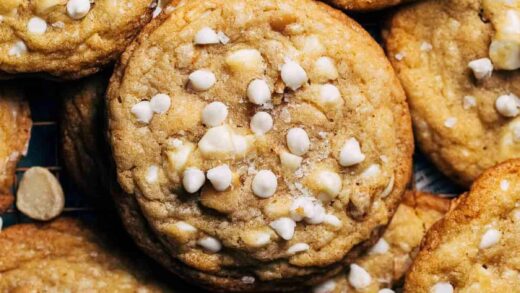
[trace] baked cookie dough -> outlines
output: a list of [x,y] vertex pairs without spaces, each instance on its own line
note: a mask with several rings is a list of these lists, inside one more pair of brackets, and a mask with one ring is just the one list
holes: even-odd
[[437,1],[425,1],[404,7],[389,21],[389,30],[385,35],[388,56],[397,72],[407,94],[413,118],[416,137],[422,151],[449,177],[466,187],[486,169],[509,158],[520,158],[520,1],[468,0],[441,0]]
[[511,160],[489,170],[476,180],[468,194],[461,199],[456,207],[430,229],[406,279],[404,292],[518,292],[520,289],[518,237],[520,233],[520,211],[517,204],[520,199],[520,160]]
[[[119,181],[124,191],[138,202],[137,214],[142,214],[164,249],[156,254],[161,262],[179,262],[192,271],[189,277],[204,285],[234,291],[260,291],[285,290],[316,284],[335,273],[358,252],[361,244],[378,236],[392,216],[410,177],[413,146],[409,115],[402,90],[380,48],[362,28],[340,12],[320,3],[306,0],[238,1],[209,0],[185,2],[168,15],[151,22],[125,52],[112,77],[107,95],[110,137]],[[134,237],[141,238],[145,231],[130,230]],[[171,268],[182,275],[186,269]]]
[[381,9],[398,5],[402,3],[410,2],[415,0],[322,0],[342,9],[354,11],[369,11]]
[[[99,235],[99,231],[89,228],[75,220],[62,218],[45,225],[29,224],[19,224],[3,230],[0,234],[0,292],[45,292],[56,291],[61,292],[68,291],[77,292],[81,291],[110,292],[173,292],[157,279],[158,272],[154,271],[145,258],[134,253],[126,255],[121,253],[121,243],[116,244],[109,241],[106,235]],[[125,247],[126,252],[131,251]]]
[[24,93],[19,89],[14,88],[2,83],[0,86],[0,214],[6,211],[11,205],[14,199],[12,192],[12,186],[14,182],[16,165],[22,156],[26,154],[29,141],[32,123],[30,116],[30,111],[28,103],[24,99]]
[[391,293],[390,289],[401,282],[418,250],[424,235],[432,225],[440,219],[451,208],[451,200],[434,195],[425,193],[408,191],[405,195],[386,231],[374,246],[351,264],[349,272],[340,275],[315,287],[311,292],[316,293],[366,292],[374,292]]
[[15,74],[39,74],[64,79],[76,79],[99,71],[103,66],[116,59],[144,25],[151,19],[154,8],[157,4],[155,0],[46,0],[1,0],[0,5],[0,77],[11,77]]

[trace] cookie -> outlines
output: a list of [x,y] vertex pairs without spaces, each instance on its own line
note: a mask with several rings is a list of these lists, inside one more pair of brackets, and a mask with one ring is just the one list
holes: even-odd
[[108,187],[110,178],[106,161],[110,160],[110,150],[105,136],[106,124],[105,105],[104,96],[111,71],[107,71],[61,86],[59,94],[62,98],[62,113],[60,121],[61,146],[63,159],[68,175],[84,194],[88,196],[94,204],[103,209],[113,209],[113,205]]
[[164,248],[154,253],[160,262],[181,263],[171,270],[188,276],[203,285],[234,291],[259,291],[286,290],[315,284],[337,272],[371,239],[377,238],[392,216],[410,177],[413,146],[409,116],[403,92],[381,49],[361,27],[340,12],[315,1],[231,1],[212,0],[208,1],[185,1],[172,12],[151,22],[125,52],[112,77],[107,95],[110,138],[119,182],[123,190],[138,206],[119,208],[143,215],[149,228],[128,231],[136,238],[148,238],[150,230]]
[[[6,229],[0,233],[0,291],[4,292],[55,291],[78,291],[93,290],[97,292],[172,292],[172,289],[168,287],[158,279],[159,271],[155,271],[145,258],[120,243],[116,244],[98,230],[85,225],[75,220],[62,218],[45,225],[31,224],[19,224]],[[123,246],[126,254],[121,253]]]
[[12,186],[14,182],[16,165],[20,159],[27,151],[32,123],[30,116],[30,111],[28,103],[24,99],[24,93],[20,90],[4,84],[0,86],[0,214],[6,211],[11,205],[14,199],[12,192]]
[[330,4],[342,9],[353,11],[368,11],[377,10],[398,5],[402,3],[410,2],[415,0],[324,0],[324,2],[330,3]]
[[474,182],[469,193],[462,198],[456,207],[430,229],[406,279],[405,286],[405,292],[516,292],[520,290],[520,283],[518,273],[518,242],[520,213],[517,205],[520,195],[520,160],[510,160],[486,171]]
[[155,0],[123,0],[119,1],[105,0],[38,0],[34,1],[24,0],[9,0],[0,2],[0,33],[2,37],[0,41],[0,75],[9,78],[16,74],[34,74],[63,79],[76,79],[97,72],[104,66],[117,58],[144,25],[151,19],[154,8],[157,4]]
[[452,202],[448,199],[425,193],[408,191],[405,195],[403,201],[399,206],[387,229],[380,240],[366,253],[351,264],[350,271],[342,274],[335,278],[325,282],[313,289],[312,293],[368,292],[385,292],[384,288],[391,288],[399,284],[410,266],[424,236],[430,227],[441,218],[450,208]]
[[466,187],[486,169],[508,159],[520,157],[520,32],[518,26],[520,19],[520,1],[462,0],[421,1],[402,8],[390,20],[385,37],[388,56],[397,72],[408,97],[417,140],[421,149],[446,175]]

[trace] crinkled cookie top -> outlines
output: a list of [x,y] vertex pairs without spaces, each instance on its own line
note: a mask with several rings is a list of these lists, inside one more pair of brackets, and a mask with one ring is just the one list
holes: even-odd
[[364,30],[345,16],[325,5],[306,0],[290,1],[237,1],[212,0],[208,1],[187,1],[169,15],[151,23],[125,54],[112,79],[108,94],[111,137],[119,180],[124,190],[136,197],[146,218],[175,258],[196,269],[221,276],[244,277],[248,280],[274,280],[306,275],[342,261],[351,249],[369,238],[376,228],[387,224],[400,198],[410,174],[411,155],[413,150],[409,116],[402,91],[381,50]]

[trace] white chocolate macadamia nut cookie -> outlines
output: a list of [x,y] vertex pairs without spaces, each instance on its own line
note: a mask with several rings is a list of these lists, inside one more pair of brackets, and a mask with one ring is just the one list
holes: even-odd
[[[110,133],[119,182],[124,190],[140,204],[136,213],[142,213],[165,248],[157,259],[174,271],[195,279],[201,284],[234,291],[260,291],[287,290],[317,284],[336,273],[364,246],[371,245],[395,211],[411,172],[411,156],[413,149],[410,120],[402,90],[382,51],[364,30],[343,14],[321,3],[307,0],[206,0],[184,2],[168,15],[152,21],[125,53],[115,72],[108,90]],[[171,99],[160,103],[171,106],[165,111],[154,111],[152,99],[160,94]],[[158,178],[152,182],[146,179],[150,166],[158,166]],[[191,230],[179,229],[178,222],[191,225]],[[129,232],[142,239],[144,232],[136,230]],[[147,251],[154,256],[158,251]]]
[[459,199],[456,207],[430,229],[426,235],[420,250],[406,278],[405,287],[405,292],[423,293],[434,292],[520,292],[520,274],[518,270],[520,263],[518,256],[520,252],[518,246],[520,231],[520,160],[516,159],[498,165],[484,172],[473,184],[469,192]]
[[6,0],[0,0],[0,78],[9,78],[19,74],[33,74],[62,79],[77,79],[96,72],[118,57],[146,23],[152,18],[153,8],[157,6],[156,0]]
[[388,55],[407,94],[419,147],[437,166],[441,171],[461,185],[468,186],[485,170],[505,160],[520,157],[520,0],[427,0],[405,6],[394,15],[388,26],[388,31],[384,33]]

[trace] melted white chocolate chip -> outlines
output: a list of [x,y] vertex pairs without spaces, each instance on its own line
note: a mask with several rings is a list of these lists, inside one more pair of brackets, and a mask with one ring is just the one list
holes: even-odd
[[303,160],[303,158],[299,156],[297,156],[285,151],[284,150],[281,154],[280,152],[280,158],[281,164],[283,167],[288,169],[292,171],[296,171],[300,167]]

